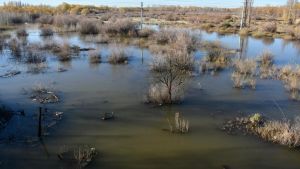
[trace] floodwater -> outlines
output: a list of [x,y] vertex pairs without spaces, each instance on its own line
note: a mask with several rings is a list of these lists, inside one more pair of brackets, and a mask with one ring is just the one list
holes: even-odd
[[[68,42],[84,47],[100,48],[104,62],[98,65],[91,65],[85,52],[68,63],[62,63],[50,56],[47,58],[48,68],[44,73],[27,73],[28,65],[21,63],[17,63],[11,59],[10,52],[6,50],[0,55],[0,68],[1,74],[7,70],[22,70],[21,74],[13,77],[0,79],[0,102],[16,111],[25,109],[25,117],[14,115],[7,127],[0,132],[1,139],[11,136],[33,137],[37,131],[37,120],[36,116],[39,106],[45,106],[51,111],[57,111],[64,112],[62,120],[56,125],[42,141],[34,145],[17,142],[0,142],[0,169],[62,169],[62,162],[58,160],[57,155],[60,148],[65,145],[90,145],[96,148],[99,153],[95,160],[86,168],[93,169],[180,169],[221,169],[224,164],[233,169],[300,169],[300,151],[295,150],[265,142],[253,136],[235,135],[229,135],[219,129],[224,121],[242,115],[247,115],[259,112],[272,119],[281,119],[285,116],[290,119],[300,114],[300,103],[290,100],[289,95],[280,81],[272,80],[258,80],[256,90],[240,90],[232,88],[231,70],[225,70],[213,76],[209,74],[202,74],[192,77],[187,87],[183,104],[166,107],[144,104],[144,99],[151,81],[151,74],[148,69],[151,61],[151,53],[146,49],[141,49],[135,46],[127,46],[126,50],[131,57],[128,65],[111,65],[105,61],[110,52],[108,45],[88,43],[83,41],[77,34],[61,35],[57,34],[51,39],[57,42]],[[300,46],[295,42],[286,42],[280,39],[266,40],[250,38],[242,39],[235,35],[220,36],[214,33],[210,34],[202,32],[202,40],[220,41],[224,45],[237,50],[242,46],[244,53],[242,57],[255,57],[268,48],[275,56],[275,63],[279,65],[300,63]],[[40,105],[32,101],[22,91],[40,83],[45,84],[57,91],[63,100],[57,104]],[[179,111],[190,123],[190,132],[186,134],[172,134],[163,130],[168,128],[167,117]],[[36,29],[29,29],[28,43],[43,43],[48,40],[40,37]],[[102,121],[99,116],[106,112],[114,112],[117,119],[110,121]],[[195,55],[199,59],[206,54],[202,51],[198,51]],[[56,71],[58,67],[65,67],[68,71],[60,73]],[[274,102],[278,103],[285,115],[279,111]]]

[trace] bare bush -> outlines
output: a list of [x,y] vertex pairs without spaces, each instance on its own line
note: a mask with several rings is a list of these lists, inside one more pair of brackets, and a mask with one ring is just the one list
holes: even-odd
[[274,33],[276,33],[277,29],[277,24],[274,22],[270,22],[272,23],[266,23],[262,26],[262,30],[265,32]]
[[18,13],[4,12],[0,12],[0,24],[3,25],[20,24],[22,24],[26,22],[30,22],[31,20],[29,15],[25,13]]
[[153,35],[155,32],[153,29],[148,28],[144,28],[138,31],[138,33],[139,37],[146,38],[147,38]]
[[27,37],[28,35],[27,31],[24,29],[19,29],[16,31],[16,35],[19,37]]
[[130,19],[126,18],[121,18],[123,19],[111,19],[105,24],[104,28],[103,28],[106,33],[114,35],[117,34],[122,35],[133,36],[137,36],[137,24],[135,23]]
[[126,64],[128,63],[128,59],[129,59],[125,51],[124,47],[115,44],[110,47],[111,49],[111,53],[108,59],[108,62],[112,64]]
[[268,51],[264,51],[259,57],[258,59],[260,63],[259,67],[260,71],[260,77],[263,79],[270,78],[274,78],[276,74],[276,70],[277,70],[275,66],[274,65],[274,57],[272,53]]
[[12,53],[12,57],[13,56],[17,58],[20,58],[22,55],[22,48],[21,41],[20,43],[17,39],[13,38],[15,39],[11,39],[8,43],[9,49],[10,49]]
[[177,50],[172,50],[170,49],[167,53],[163,54],[159,54],[154,57],[151,67],[153,73],[155,84],[154,86],[151,86],[148,95],[148,99],[147,97],[149,103],[162,104],[171,104],[180,102],[182,100],[184,91],[184,86],[190,72],[193,58],[191,55],[185,55],[180,54]]
[[299,147],[300,145],[300,118],[298,117],[297,116],[293,122],[285,121],[269,121],[265,123],[262,127],[258,127],[256,131],[259,136],[265,140],[276,143],[282,145],[292,147]]
[[157,32],[153,35],[154,40],[159,44],[166,44],[171,42],[174,41],[175,37],[176,39],[176,32],[172,30],[162,29],[164,30],[161,30]]
[[278,77],[282,80],[284,84],[286,89],[289,91],[290,95],[293,100],[300,100],[300,67],[298,66],[294,68],[290,65],[287,65],[280,69]]
[[248,86],[252,88],[253,89],[255,89],[256,85],[256,81],[255,76],[256,74],[257,64],[255,60],[245,59],[247,60],[241,60],[239,59],[234,61],[234,71],[231,76],[232,79],[234,83],[234,87],[237,88],[244,88]]
[[45,28],[41,28],[40,36],[53,36],[54,32],[51,28],[47,27],[43,27]]
[[75,30],[79,20],[75,17],[71,15],[56,15],[55,17],[54,15],[53,21],[53,25],[57,27],[64,28],[69,30],[69,29],[73,30],[73,29]]
[[51,89],[45,85],[40,83],[40,84],[35,85],[32,89],[30,93],[30,98],[34,101],[45,104],[50,103],[55,103],[59,102],[59,98],[58,96],[55,92],[51,91]]
[[40,51],[40,47],[37,45],[31,45],[27,47],[26,58],[25,62],[29,64],[40,64],[46,62],[46,57],[44,56],[42,51]]
[[[60,148],[58,155],[59,159],[69,164],[71,164],[72,167],[80,169],[84,168],[90,164],[93,161],[97,154],[96,148],[85,145],[83,146],[67,147],[65,146]],[[74,165],[76,166],[73,166]]]
[[97,64],[101,63],[101,56],[100,51],[96,50],[94,51],[90,51],[88,55],[89,55],[89,62],[92,64]]
[[82,34],[97,34],[99,33],[99,29],[96,21],[92,20],[82,20],[81,22],[80,20],[79,27],[79,32]]
[[52,25],[54,20],[53,17],[54,16],[45,15],[41,15],[43,16],[40,16],[37,20],[38,23],[48,25]]
[[176,111],[175,116],[168,117],[167,122],[168,120],[169,128],[170,132],[175,133],[183,133],[181,134],[188,133],[189,131],[189,121],[184,119],[180,114],[181,113],[177,112]]
[[206,56],[201,60],[201,66],[200,68],[202,72],[211,71],[215,71],[213,72],[219,71],[227,67],[228,65],[231,61],[230,55],[222,48],[220,47],[208,47]]

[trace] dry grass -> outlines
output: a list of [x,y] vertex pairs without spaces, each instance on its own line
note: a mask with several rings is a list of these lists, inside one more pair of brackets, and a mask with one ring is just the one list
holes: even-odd
[[274,65],[274,56],[271,52],[267,51],[265,51],[259,56],[258,60],[260,64],[259,65],[260,73],[260,78],[265,79],[270,78],[274,78],[277,72],[277,70],[275,66]]
[[38,64],[46,62],[46,57],[44,56],[42,51],[41,51],[39,46],[37,45],[29,45],[31,46],[27,46],[26,59],[26,61],[25,62],[29,64]]
[[298,66],[294,67],[294,69],[291,65],[287,65],[280,69],[279,73],[278,78],[283,81],[284,84],[286,89],[290,92],[290,95],[293,100],[300,100],[300,67]]
[[244,88],[249,86],[250,87],[253,89],[255,89],[256,85],[256,80],[255,78],[256,74],[257,64],[255,60],[249,60],[251,59],[242,60],[238,59],[234,61],[234,71],[231,76],[232,81],[233,81],[235,89],[236,88]]
[[91,34],[98,34],[100,32],[98,22],[94,20],[87,20],[85,19],[79,22],[79,32],[82,34],[86,34],[84,35]]
[[220,47],[208,47],[206,56],[201,60],[200,68],[202,72],[211,71],[215,71],[213,72],[219,71],[227,67],[231,61],[231,59],[229,55],[227,54],[225,50]]
[[276,143],[282,145],[292,147],[299,147],[300,145],[300,119],[298,116],[293,122],[285,121],[270,121],[265,123],[262,127],[257,127],[256,132],[259,136],[265,140]]
[[130,19],[128,18],[120,18],[122,19],[111,18],[104,26],[103,28],[104,32],[109,34],[112,35],[132,36],[137,36],[138,34],[137,28],[137,24]]
[[128,57],[126,53],[125,48],[119,45],[118,45],[115,44],[110,47],[111,49],[111,53],[108,59],[108,62],[112,64],[127,64],[128,62],[129,57]]
[[189,121],[184,119],[180,113],[178,112],[176,112],[174,117],[172,117],[172,116],[167,119],[169,126],[169,128],[170,132],[175,133],[183,133],[181,134],[188,133],[189,131]]

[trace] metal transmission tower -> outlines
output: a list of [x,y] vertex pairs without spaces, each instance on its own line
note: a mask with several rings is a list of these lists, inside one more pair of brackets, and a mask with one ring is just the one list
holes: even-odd
[[287,3],[287,11],[288,9],[287,16],[287,23],[289,24],[293,24],[296,18],[297,13],[296,6],[298,1],[296,0],[288,0]]
[[242,28],[250,26],[251,22],[252,11],[254,0],[244,0],[244,6],[243,4],[242,14],[240,27],[242,30]]

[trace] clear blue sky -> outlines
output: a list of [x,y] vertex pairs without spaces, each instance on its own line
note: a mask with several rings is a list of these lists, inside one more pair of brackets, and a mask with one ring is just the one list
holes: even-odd
[[[22,0],[22,2],[24,2],[32,4],[45,4],[55,6],[62,3],[63,2],[65,2],[73,4],[81,4],[96,5],[117,6],[131,6],[129,7],[135,6],[139,6],[141,1],[143,1],[145,5],[145,6],[162,5],[175,5],[190,6],[223,7],[240,7],[242,4],[243,0],[61,0]],[[287,0],[254,0],[254,5],[257,6],[270,5],[275,6],[282,5],[286,4]],[[7,0],[0,0],[0,4],[3,4],[3,2],[7,2]]]

